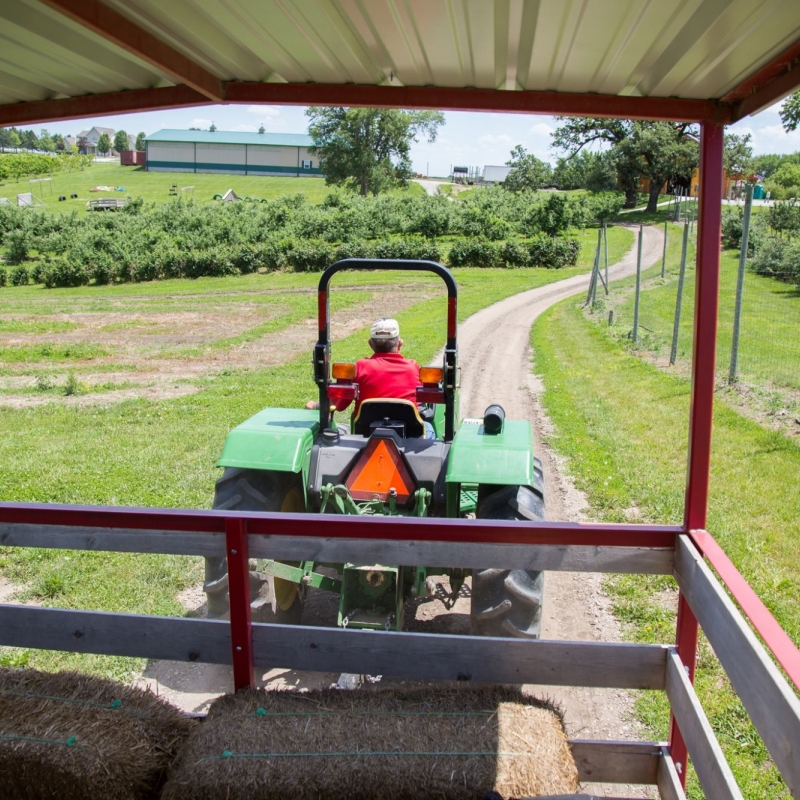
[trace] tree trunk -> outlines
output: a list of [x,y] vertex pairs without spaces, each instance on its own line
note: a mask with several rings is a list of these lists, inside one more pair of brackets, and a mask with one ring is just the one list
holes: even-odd
[[651,180],[650,184],[648,204],[646,210],[649,213],[654,213],[657,211],[657,207],[660,191],[663,185],[663,182],[660,183],[655,180]]
[[635,208],[637,203],[637,190],[635,186],[627,185],[625,188],[625,197],[624,208]]
[[367,177],[363,175],[360,179],[360,195],[363,197],[367,197],[368,194]]

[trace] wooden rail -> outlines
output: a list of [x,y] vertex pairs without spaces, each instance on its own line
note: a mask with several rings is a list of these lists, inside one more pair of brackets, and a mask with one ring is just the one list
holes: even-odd
[[[249,594],[245,591],[247,558],[311,559],[339,563],[350,560],[413,565],[424,563],[475,568],[483,567],[661,574],[675,574],[684,599],[702,627],[788,785],[796,795],[800,782],[800,702],[686,534],[664,527],[638,526],[638,546],[632,546],[631,526],[617,526],[390,520],[393,539],[373,538],[388,528],[369,521],[331,517],[324,521],[330,536],[313,535],[321,520],[315,516],[107,509],[86,509],[0,504],[0,545],[229,557],[232,621],[161,617],[0,604],[0,645],[205,663],[234,664],[235,673],[252,677],[254,667],[380,674],[401,678],[664,690],[705,794],[716,799],[742,797],[688,676],[688,668],[673,645],[523,640],[397,632],[366,632],[328,628],[249,623]],[[581,781],[655,785],[663,799],[682,800],[686,764],[675,762],[668,743],[573,740],[572,745]],[[670,535],[675,547],[664,546]]]

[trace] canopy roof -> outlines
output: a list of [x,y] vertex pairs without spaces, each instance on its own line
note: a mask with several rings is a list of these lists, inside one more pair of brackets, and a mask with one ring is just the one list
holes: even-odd
[[430,0],[102,0],[9,0],[0,4],[0,125],[224,102],[253,103],[364,105],[509,111],[730,122],[770,105],[800,85],[800,2],[793,0]]
[[306,134],[268,133],[256,133],[218,130],[214,131],[167,129],[162,129],[145,137],[148,142],[223,144],[278,146],[307,147],[313,147],[313,138]]

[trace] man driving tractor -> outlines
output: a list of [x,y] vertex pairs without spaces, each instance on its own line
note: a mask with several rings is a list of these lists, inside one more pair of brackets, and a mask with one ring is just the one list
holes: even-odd
[[[354,417],[358,416],[361,404],[365,400],[380,398],[388,398],[406,400],[416,403],[416,390],[419,383],[419,365],[415,360],[404,357],[400,352],[404,341],[400,337],[399,324],[395,319],[383,318],[372,324],[368,342],[374,354],[368,358],[360,359],[356,365],[356,377],[359,391],[354,410]],[[331,402],[337,411],[344,411],[352,400],[343,399]],[[433,426],[425,422],[426,438],[434,438]],[[312,400],[305,404],[307,409],[318,409],[320,403]]]

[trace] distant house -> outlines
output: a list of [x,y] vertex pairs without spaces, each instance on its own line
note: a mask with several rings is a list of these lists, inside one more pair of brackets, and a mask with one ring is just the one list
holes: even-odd
[[113,148],[113,141],[115,133],[115,129],[95,126],[89,130],[80,132],[77,136],[77,142],[80,153],[86,155],[97,155],[97,144],[100,138],[103,133],[107,134],[112,144],[112,146],[107,155],[117,155],[117,153]]
[[146,167],[147,171],[210,173],[224,173],[244,175],[303,176],[322,177],[318,157],[308,152],[313,145],[313,139],[305,134],[227,132],[223,131],[161,130],[146,137]]

